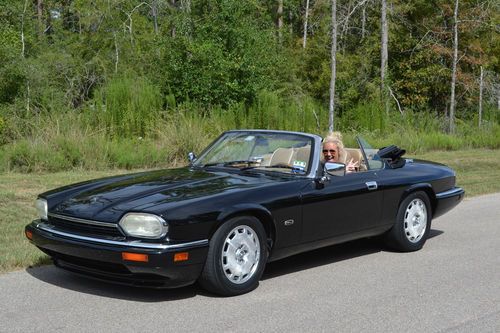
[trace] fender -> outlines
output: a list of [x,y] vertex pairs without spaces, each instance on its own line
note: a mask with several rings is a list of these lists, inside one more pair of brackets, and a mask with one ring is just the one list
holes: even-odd
[[399,204],[406,198],[409,194],[418,190],[424,191],[429,197],[431,204],[432,213],[433,215],[436,207],[437,200],[436,202],[436,196],[433,188],[431,184],[427,183],[418,183],[412,185],[406,189],[405,190],[401,196]]
[[268,239],[272,246],[274,239],[276,231],[275,222],[273,217],[270,211],[265,207],[261,205],[253,203],[244,203],[226,207],[220,212],[216,220],[216,223],[212,226],[209,239],[211,237],[224,221],[234,216],[241,215],[252,215],[260,219],[268,235]]
[[427,183],[419,183],[409,186],[404,192],[404,196],[408,195],[408,194],[417,190],[424,190],[429,189],[433,191],[432,186],[431,184]]

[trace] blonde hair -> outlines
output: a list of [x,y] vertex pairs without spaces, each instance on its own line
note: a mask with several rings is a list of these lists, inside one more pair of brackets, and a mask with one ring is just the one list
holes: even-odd
[[342,134],[339,132],[332,132],[327,135],[323,140],[323,145],[327,143],[334,143],[337,147],[339,151],[338,150],[339,158],[339,162],[344,163],[346,163],[347,158],[346,154],[342,140]]

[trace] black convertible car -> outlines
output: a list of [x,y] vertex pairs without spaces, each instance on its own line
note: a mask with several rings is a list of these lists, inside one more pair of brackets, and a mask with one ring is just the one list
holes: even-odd
[[346,152],[361,165],[359,172],[346,174],[344,164],[321,162],[322,143],[320,136],[295,132],[258,130],[236,130],[223,133],[196,158],[191,152],[189,167],[130,174],[89,181],[60,188],[41,194],[36,202],[40,217],[24,228],[27,238],[52,258],[56,266],[89,277],[130,285],[162,288],[187,285],[197,281],[208,290],[221,295],[236,295],[250,291],[257,286],[267,262],[317,248],[360,238],[381,235],[389,246],[400,251],[413,251],[422,248],[429,233],[432,219],[450,210],[462,200],[465,191],[455,185],[455,172],[442,164],[402,158],[404,151],[395,146],[375,150],[358,137],[359,148],[346,148]]

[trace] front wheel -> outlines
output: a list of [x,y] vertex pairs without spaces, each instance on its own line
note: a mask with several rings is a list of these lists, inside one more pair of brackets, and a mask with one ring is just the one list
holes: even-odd
[[407,252],[420,250],[426,241],[430,230],[432,217],[431,212],[431,207],[429,199],[425,192],[419,191],[410,194],[403,200],[399,207],[395,224],[392,229],[387,232],[385,239],[388,246],[399,251]]
[[207,290],[223,296],[230,296],[242,294],[251,291],[257,287],[263,272],[267,258],[266,235],[265,231],[260,221],[254,217],[248,216],[241,216],[230,219],[226,222],[216,231],[211,240],[205,266],[198,282]]

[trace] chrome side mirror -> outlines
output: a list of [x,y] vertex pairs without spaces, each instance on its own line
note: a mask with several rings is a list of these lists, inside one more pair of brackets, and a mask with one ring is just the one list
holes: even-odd
[[196,156],[193,152],[189,152],[188,155],[188,159],[191,165],[192,164],[196,161]]
[[345,174],[345,164],[342,163],[326,162],[324,166],[324,169],[327,174],[333,176],[344,176]]

